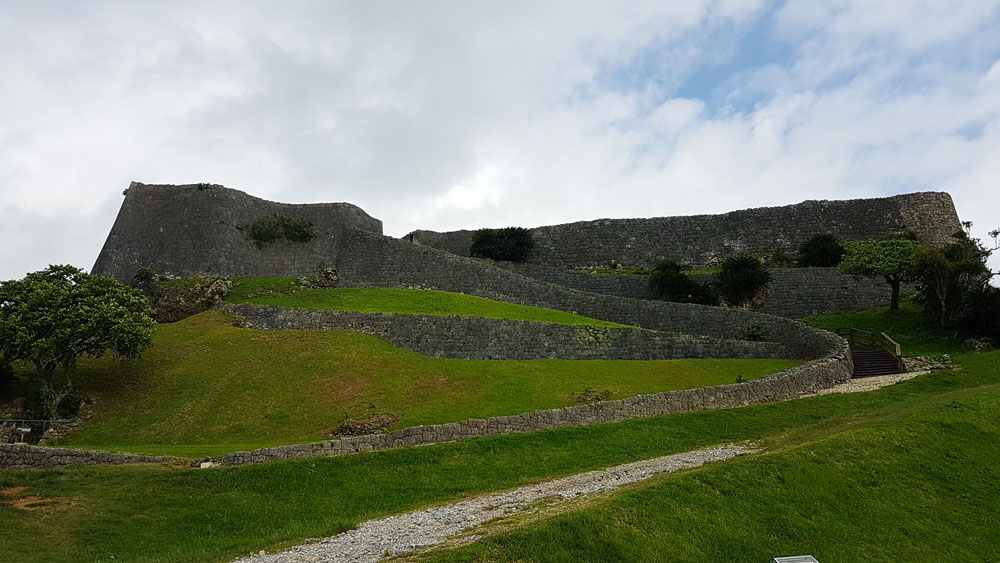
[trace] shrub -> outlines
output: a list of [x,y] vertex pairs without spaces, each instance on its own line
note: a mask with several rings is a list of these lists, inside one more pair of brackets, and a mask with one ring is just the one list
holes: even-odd
[[759,323],[751,323],[746,326],[743,331],[743,338],[745,341],[756,342],[761,342],[766,340],[766,337],[763,326]]
[[813,235],[800,246],[798,263],[802,266],[811,267],[830,267],[837,266],[842,260],[845,253],[844,247],[840,244],[835,235],[828,233],[818,233]]
[[966,293],[964,297],[957,321],[957,328],[964,336],[971,337],[988,338],[996,342],[1000,342],[1000,289],[987,285]]
[[758,259],[747,256],[739,256],[726,259],[722,264],[721,270],[715,281],[715,288],[728,305],[735,306],[742,306],[753,300],[764,287],[770,282],[771,276]]
[[296,242],[305,242],[315,237],[312,222],[304,219],[294,219],[284,216],[276,216],[270,218],[257,220],[248,225],[244,225],[239,229],[247,231],[249,237],[259,248],[276,241],[283,239]]
[[531,255],[536,245],[530,230],[522,227],[509,227],[500,229],[480,229],[473,234],[470,250],[470,257],[484,258],[501,261],[525,262]]
[[649,284],[650,292],[655,298],[668,301],[712,305],[718,305],[718,298],[708,284],[698,282],[683,273],[681,267],[675,263],[670,261],[660,262],[651,272]]

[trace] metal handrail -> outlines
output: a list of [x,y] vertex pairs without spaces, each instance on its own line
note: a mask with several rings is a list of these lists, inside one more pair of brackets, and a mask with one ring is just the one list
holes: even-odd
[[900,344],[885,333],[886,332],[875,333],[853,328],[840,328],[835,331],[838,335],[846,338],[851,346],[861,347],[873,350],[880,350],[885,352],[892,356],[896,359],[897,365],[901,373],[905,372],[905,367],[902,356]]

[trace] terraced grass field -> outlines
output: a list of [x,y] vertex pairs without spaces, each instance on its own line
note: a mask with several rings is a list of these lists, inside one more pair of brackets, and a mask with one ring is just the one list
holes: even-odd
[[469,295],[444,291],[377,288],[302,289],[295,278],[272,277],[268,278],[241,278],[233,280],[234,285],[226,301],[232,303],[246,303],[320,309],[355,311],[370,313],[391,313],[448,316],[468,316],[542,322],[570,325],[605,326],[625,326],[618,324],[555,310],[497,301]]
[[611,399],[651,393],[755,379],[800,364],[797,360],[570,361],[566,360],[495,361],[432,358],[393,347],[375,336],[339,331],[259,331],[233,327],[234,319],[218,311],[209,311],[176,323],[158,326],[153,347],[138,361],[116,362],[109,359],[82,361],[74,378],[85,393],[97,398],[97,414],[58,445],[198,457],[250,448],[322,440],[325,432],[349,418],[385,413],[401,417],[393,428],[510,414],[573,405],[584,391],[611,391]]

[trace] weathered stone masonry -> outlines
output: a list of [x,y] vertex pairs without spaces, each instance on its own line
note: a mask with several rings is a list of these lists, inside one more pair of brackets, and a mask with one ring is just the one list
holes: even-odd
[[[132,182],[115,223],[92,271],[128,282],[138,268],[145,267],[157,273],[184,276],[203,274],[231,276],[308,275],[335,264],[339,239],[343,229],[350,228],[381,234],[383,225],[356,206],[347,203],[295,204],[276,203],[253,197],[243,192],[215,185],[148,185]],[[314,225],[315,238],[307,242],[276,241],[258,249],[239,227],[277,215],[308,220]]]
[[[940,192],[921,192],[883,198],[825,201],[810,201],[788,206],[740,210],[724,214],[632,219],[603,219],[532,228],[537,245],[530,262],[565,269],[608,266],[613,263],[629,267],[651,267],[663,259],[700,267],[715,264],[721,258],[735,253],[759,250],[780,250],[793,253],[812,234],[830,232],[844,241],[888,238],[912,229],[927,244],[945,244],[961,226],[950,195]],[[439,232],[418,230],[406,236],[407,240],[468,257],[472,231]]]
[[174,463],[180,462],[177,458],[160,456],[151,456],[110,452],[41,447],[24,444],[0,444],[0,469],[14,470],[33,469],[46,469],[63,467],[69,465],[113,465],[136,464]]
[[222,303],[217,308],[242,319],[247,328],[270,330],[288,329],[345,330],[375,335],[398,347],[428,356],[465,359],[523,360],[545,358],[579,360],[645,360],[699,358],[781,358],[790,356],[783,345],[771,342],[750,342],[739,340],[723,340],[632,328],[579,326],[475,317],[389,314],[323,310],[242,304],[236,305]]

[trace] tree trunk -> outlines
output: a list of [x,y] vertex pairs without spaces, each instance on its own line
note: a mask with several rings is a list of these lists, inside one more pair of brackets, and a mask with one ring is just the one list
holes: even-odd
[[899,307],[900,286],[901,282],[900,276],[885,276],[886,281],[891,285],[892,291],[890,305],[890,312],[894,313],[898,311]]

